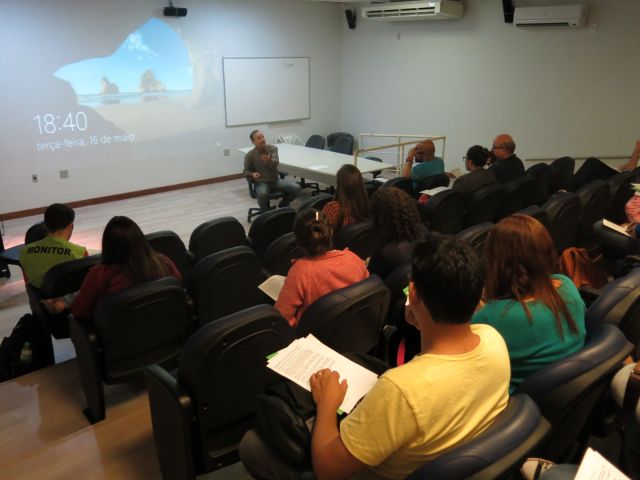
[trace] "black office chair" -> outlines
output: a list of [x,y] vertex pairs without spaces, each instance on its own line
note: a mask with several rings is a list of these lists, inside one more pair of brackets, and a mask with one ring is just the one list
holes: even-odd
[[194,264],[194,259],[187,250],[184,243],[176,233],[168,230],[148,233],[145,237],[154,251],[158,252],[171,259],[183,276],[187,276]]
[[459,192],[452,190],[448,190],[438,193],[429,199],[427,203],[418,207],[420,208],[423,221],[429,230],[445,234],[455,234],[462,230],[464,225],[464,196]]
[[70,320],[72,341],[76,351],[79,371],[88,406],[84,413],[92,424],[105,419],[105,401],[103,383],[110,384],[129,381],[142,373],[147,365],[168,362],[176,359],[185,340],[190,316],[186,295],[181,283],[171,276],[125,289],[106,298],[98,305],[92,320],[74,318]]
[[540,410],[533,400],[526,395],[520,394],[511,397],[505,410],[497,417],[489,428],[474,438],[450,449],[428,462],[408,476],[406,480],[427,480],[436,479],[459,480],[478,480],[515,478],[522,462],[543,440],[550,429],[550,423],[541,415]]
[[379,231],[375,229],[371,221],[362,221],[342,226],[334,235],[334,244],[335,248],[341,250],[347,248],[364,260],[370,257],[382,246],[382,237]]
[[568,190],[571,184],[572,179],[575,166],[575,160],[570,157],[567,156],[556,159],[549,166],[551,173],[551,185],[550,194],[562,190]]
[[290,232],[281,236],[271,243],[265,252],[263,263],[264,268],[272,275],[281,275],[286,276],[292,264],[292,260],[301,258],[306,256],[306,251],[302,248],[298,246],[294,233]]
[[249,243],[255,252],[259,259],[263,259],[267,247],[276,239],[283,235],[292,231],[296,215],[296,211],[289,207],[285,207],[267,212],[255,220],[249,229],[248,236]]
[[610,200],[610,189],[609,184],[601,180],[596,180],[580,188],[576,193],[581,205],[581,215],[578,227],[578,241],[582,246],[594,238],[593,226],[595,222],[604,218],[609,208]]
[[465,207],[464,226],[469,227],[474,225],[488,222],[492,222],[497,219],[499,211],[503,203],[506,192],[505,187],[498,184],[483,186],[464,198],[464,203]]
[[187,290],[195,305],[196,314],[200,325],[204,325],[210,322],[252,306],[272,303],[271,299],[257,288],[266,278],[258,259],[253,250],[245,246],[235,247],[207,256],[196,265],[187,281]]
[[540,207],[536,205],[531,205],[520,210],[514,213],[526,215],[534,218],[544,225],[548,230],[549,223],[549,219],[547,214],[545,210]]
[[147,368],[147,382],[154,440],[162,477],[173,480],[189,480],[238,461],[237,446],[245,432],[255,424],[255,398],[264,392],[267,386],[281,378],[266,368],[266,357],[288,345],[294,340],[294,331],[273,307],[260,305],[233,314],[201,328],[184,344],[178,370],[175,375],[156,364]]
[[247,246],[249,245],[244,228],[236,218],[228,216],[219,218],[203,223],[194,229],[190,237],[189,244],[189,250],[192,254],[196,263],[209,255],[237,246]]
[[520,210],[533,203],[532,201],[535,187],[535,181],[532,176],[526,174],[509,182],[504,185],[505,193],[503,198],[501,207],[499,208],[496,220],[499,220]]
[[334,291],[325,295],[314,302],[304,311],[295,329],[296,336],[303,337],[311,333],[319,340],[331,348],[342,353],[351,352],[370,353],[378,344],[389,305],[390,293],[380,278],[374,274],[360,282]]
[[353,146],[354,142],[352,136],[341,135],[336,139],[334,144],[328,148],[333,152],[340,153],[348,155],[353,155]]
[[530,396],[540,408],[543,415],[552,425],[550,435],[545,442],[541,456],[556,462],[573,462],[575,453],[583,450],[590,433],[590,418],[597,403],[601,400],[609,385],[610,379],[625,359],[633,350],[633,345],[627,341],[622,332],[615,325],[601,324],[588,329],[584,348],[570,356],[546,366],[527,377],[518,387],[515,393],[524,393]]
[[526,173],[534,179],[535,183],[533,189],[533,193],[532,200],[533,204],[540,206],[544,203],[551,192],[552,182],[552,172],[548,164],[544,163],[539,163],[532,166],[526,170]]
[[312,208],[320,210],[330,201],[334,200],[334,196],[329,194],[325,193],[310,197],[299,204],[297,211],[300,212],[308,208]]
[[581,213],[581,207],[579,198],[574,193],[568,192],[559,192],[549,198],[541,208],[547,213],[549,223],[547,228],[553,239],[557,250],[560,253],[569,247],[576,246],[577,242],[578,227]]
[[314,134],[309,137],[305,144],[306,147],[311,148],[319,149],[323,150],[325,147],[325,137],[320,135]]
[[485,244],[490,231],[494,228],[494,224],[490,222],[485,222],[483,223],[477,224],[467,228],[459,232],[456,237],[470,245],[478,255],[482,259]]
[[[247,222],[251,223],[252,219],[257,216],[264,212],[258,207],[249,207],[247,217]],[[255,184],[253,180],[247,177],[247,179],[250,197],[257,200],[257,194]],[[271,191],[268,197],[269,201],[274,200],[282,199],[284,195],[283,192],[277,191]],[[276,207],[269,207],[272,209]]]
[[593,230],[594,236],[599,246],[600,251],[603,255],[607,262],[610,273],[615,277],[619,277],[624,275],[635,265],[639,263],[637,257],[640,253],[640,240],[618,232],[608,227],[604,226],[603,221],[600,220],[594,223]]
[[327,148],[330,148],[329,149],[334,146],[336,142],[339,137],[344,136],[350,138],[353,143],[353,137],[350,133],[344,132],[336,132],[329,134],[327,137]]
[[413,198],[417,197],[416,196],[413,186],[413,183],[410,178],[400,177],[396,177],[388,180],[381,185],[380,188],[389,188],[394,187],[403,190]]
[[630,184],[636,180],[634,173],[626,171],[617,174],[608,179],[607,182],[609,185],[611,198],[610,205],[605,218],[619,224],[627,221],[625,211],[625,206],[628,200],[633,196],[634,192]]

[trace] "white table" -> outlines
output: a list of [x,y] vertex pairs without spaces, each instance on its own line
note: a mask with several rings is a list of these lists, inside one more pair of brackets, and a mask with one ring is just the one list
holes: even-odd
[[[283,144],[277,144],[279,157],[280,169],[292,175],[311,180],[335,187],[337,172],[343,164],[354,164],[354,156],[297,145]],[[397,167],[394,165],[370,160],[362,157],[358,157],[356,166],[363,174]],[[245,154],[254,148],[246,147],[238,150]]]

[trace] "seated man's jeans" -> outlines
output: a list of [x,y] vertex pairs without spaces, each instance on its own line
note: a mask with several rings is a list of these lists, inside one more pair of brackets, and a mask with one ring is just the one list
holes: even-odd
[[287,206],[297,197],[300,192],[300,187],[296,184],[284,182],[280,177],[275,181],[271,182],[257,182],[255,186],[258,204],[262,211],[266,211],[270,209],[269,200],[269,194],[275,191],[279,191],[283,193],[283,198],[279,206]]

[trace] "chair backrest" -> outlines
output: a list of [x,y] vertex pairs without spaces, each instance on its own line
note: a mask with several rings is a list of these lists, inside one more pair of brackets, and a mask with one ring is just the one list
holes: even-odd
[[291,144],[296,145],[303,145],[304,143],[303,141],[296,133],[287,132],[279,135],[275,137],[274,141],[276,144],[281,143]]
[[189,272],[193,265],[193,259],[189,254],[183,242],[177,234],[172,231],[167,230],[150,233],[145,236],[151,247],[157,252],[161,253],[172,260],[178,269],[184,276]]
[[296,336],[303,337],[310,333],[331,348],[341,353],[352,352],[369,353],[378,343],[389,305],[390,293],[380,278],[373,274],[360,282],[334,291],[323,296],[310,305],[303,313],[295,330]]
[[450,480],[477,479],[496,479],[505,478],[517,472],[523,460],[543,439],[550,429],[549,422],[542,416],[538,407],[528,395],[518,394],[510,398],[507,406],[486,430],[471,440],[449,450],[428,462],[408,476],[407,480],[445,479]]
[[334,245],[336,249],[341,249],[348,248],[362,259],[366,259],[370,257],[382,246],[382,237],[379,231],[374,228],[372,221],[362,221],[343,226],[334,234]]
[[616,223],[623,223],[627,221],[625,211],[625,206],[628,200],[633,196],[634,192],[630,184],[635,181],[635,177],[632,172],[624,171],[626,172],[621,172],[609,178],[607,181],[610,187],[610,191],[611,199],[609,208],[607,213],[606,218]]
[[471,226],[463,230],[456,235],[457,238],[465,242],[471,246],[481,259],[482,257],[485,243],[490,232],[493,228],[494,224],[490,222],[486,222]]
[[60,297],[78,291],[89,269],[101,262],[101,255],[97,254],[86,257],[65,262],[54,266],[47,271],[43,279],[41,290],[44,298],[49,298]]
[[320,135],[314,134],[309,137],[305,145],[306,147],[320,149],[324,149],[325,145],[325,137]]
[[540,207],[536,205],[531,205],[524,208],[514,213],[526,215],[532,217],[536,219],[542,223],[548,230],[549,220],[548,216],[545,210]]
[[101,358],[107,383],[112,379],[125,378],[153,363],[161,363],[176,357],[179,353],[186,336],[189,319],[189,310],[185,291],[181,282],[172,277],[167,277],[135,286],[106,297],[97,307],[93,317],[93,322],[99,338],[102,352]]
[[535,181],[532,176],[526,174],[509,182],[504,185],[505,191],[505,195],[503,199],[501,207],[499,208],[497,220],[506,217],[531,204],[535,186]]
[[353,136],[340,135],[335,141],[333,145],[329,147],[329,151],[330,150],[334,152],[339,153],[350,155],[353,153]]
[[269,246],[265,252],[263,263],[264,268],[272,275],[281,275],[286,276],[292,264],[292,260],[306,256],[306,251],[302,248],[298,246],[294,232],[289,232],[274,240]]
[[267,248],[274,240],[287,233],[292,232],[296,214],[295,210],[289,207],[279,208],[263,213],[256,218],[251,225],[248,235],[249,241],[258,258],[263,258],[265,252]]
[[445,173],[430,176],[418,182],[415,194],[419,195],[421,191],[434,188],[441,187],[448,187],[450,183],[450,179]]
[[550,164],[549,165],[551,173],[551,188],[550,193],[556,192],[561,189],[565,190],[569,188],[575,167],[575,160],[570,157],[566,156],[557,159]]
[[542,207],[547,214],[549,222],[548,229],[554,241],[557,250],[560,252],[569,247],[576,245],[577,241],[578,226],[580,217],[581,207],[579,199],[574,193],[568,192],[559,192],[548,199]]
[[453,190],[446,190],[435,195],[424,205],[420,207],[423,220],[429,230],[445,234],[455,234],[463,229],[464,221],[464,196],[460,193]]
[[201,466],[200,473],[208,472],[220,467],[237,461],[237,445],[246,431],[254,425],[254,401],[256,396],[263,393],[268,384],[277,379],[277,375],[266,368],[266,357],[285,347],[294,340],[294,332],[275,308],[265,305],[259,305],[228,316],[203,327],[191,336],[183,347],[178,374],[178,381],[190,395],[196,423],[194,431],[196,460]]
[[415,191],[414,193],[413,183],[410,178],[400,177],[396,177],[388,180],[382,184],[380,188],[384,188],[395,187],[405,191],[407,193],[412,197],[415,197]]
[[195,228],[190,237],[189,244],[189,251],[194,255],[196,262],[201,260],[207,256],[226,249],[237,246],[246,246],[248,243],[244,228],[236,218],[230,217],[223,217],[206,222]]
[[551,191],[552,181],[552,172],[549,165],[545,163],[538,163],[527,169],[526,173],[530,175],[535,180],[535,184],[533,190],[532,200],[535,205],[542,205],[546,200]]
[[406,297],[403,290],[408,286],[411,276],[411,270],[412,266],[410,263],[398,266],[390,273],[384,281],[385,285],[390,290],[390,306],[393,306],[400,299],[406,299]]
[[593,227],[595,222],[604,218],[609,208],[610,202],[610,189],[609,184],[601,180],[595,180],[580,188],[576,193],[580,201],[581,207],[581,216],[578,228],[578,240],[582,241],[594,236]]
[[640,254],[640,241],[636,239],[618,232],[604,225],[602,220],[597,220],[593,226],[593,232],[603,254],[608,258],[612,260],[621,259],[628,255],[635,255]]
[[319,195],[312,196],[305,200],[300,203],[298,207],[297,211],[300,212],[308,208],[314,208],[320,210],[330,201],[334,200],[334,196],[329,194],[317,194]]
[[517,388],[516,393],[526,393],[538,404],[544,417],[552,423],[552,433],[545,445],[543,456],[553,461],[562,461],[569,450],[577,439],[583,439],[584,430],[594,406],[601,398],[609,384],[610,378],[633,349],[620,330],[613,325],[601,324],[588,330],[584,348],[578,352],[542,368],[525,379]]
[[329,134],[327,137],[327,146],[328,148],[332,147],[340,136],[344,136],[349,137],[353,140],[353,136],[349,133],[345,132],[336,132]]
[[271,303],[270,299],[257,288],[266,279],[258,259],[253,250],[245,246],[240,246],[221,251],[204,258],[194,268],[190,277],[187,282],[187,288],[190,296],[194,299],[197,317],[201,325],[249,307],[264,303]]
[[465,216],[464,225],[467,227],[486,222],[493,222],[498,217],[498,213],[502,204],[506,191],[504,186],[497,184],[493,184],[482,187],[465,197]]
[[25,234],[25,238],[24,243],[27,244],[37,241],[41,240],[47,236],[49,232],[43,222],[39,222],[29,227]]

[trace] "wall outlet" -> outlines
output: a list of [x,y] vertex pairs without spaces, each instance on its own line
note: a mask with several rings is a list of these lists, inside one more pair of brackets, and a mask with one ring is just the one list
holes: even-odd
[[230,155],[230,150],[228,149],[224,149],[223,153],[225,157],[229,157]]
[[59,177],[62,179],[68,179],[69,177],[69,171],[67,170],[60,170],[59,173]]
[[39,179],[38,180],[38,175],[36,174],[32,174],[31,179],[32,177],[32,182],[34,183],[38,183]]

